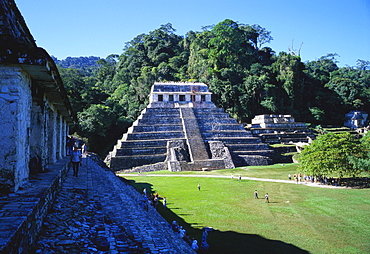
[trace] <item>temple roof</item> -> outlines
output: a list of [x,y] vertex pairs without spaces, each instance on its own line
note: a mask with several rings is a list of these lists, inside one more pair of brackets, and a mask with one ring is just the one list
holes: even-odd
[[210,93],[207,85],[203,83],[183,82],[155,82],[152,88],[152,93],[160,92],[161,93]]

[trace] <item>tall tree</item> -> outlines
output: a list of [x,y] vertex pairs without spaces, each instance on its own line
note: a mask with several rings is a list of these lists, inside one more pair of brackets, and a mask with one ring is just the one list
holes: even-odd
[[336,176],[341,178],[344,176],[354,176],[359,174],[359,171],[354,166],[350,159],[350,156],[360,157],[363,153],[358,141],[359,140],[355,140],[354,136],[348,132],[338,134],[334,133],[330,133],[318,136],[309,146],[306,146],[302,152],[300,159],[300,169],[308,175],[321,176]]

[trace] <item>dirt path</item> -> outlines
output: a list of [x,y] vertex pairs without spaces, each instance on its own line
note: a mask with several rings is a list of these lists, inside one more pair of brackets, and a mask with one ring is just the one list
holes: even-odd
[[[272,179],[262,178],[250,177],[242,176],[241,180],[250,180],[257,181],[274,182],[283,183],[294,184],[298,184],[307,186],[312,187],[327,188],[331,188],[344,189],[348,187],[339,186],[325,185],[317,183],[305,182],[300,182],[298,183],[293,180],[288,180]],[[231,179],[231,176],[221,175],[190,175],[170,174],[142,174],[138,175],[130,174],[118,174],[118,176],[123,176],[121,177],[130,176],[145,176],[152,177],[150,176],[161,177],[200,177],[219,178],[227,178]],[[237,180],[236,176],[233,177]]]

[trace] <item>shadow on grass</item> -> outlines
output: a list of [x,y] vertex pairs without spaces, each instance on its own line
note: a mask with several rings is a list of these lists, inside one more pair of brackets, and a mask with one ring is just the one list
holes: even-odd
[[[298,247],[281,241],[267,239],[261,236],[252,234],[245,234],[232,231],[221,231],[215,230],[208,233],[207,241],[210,247],[207,253],[214,254],[223,253],[234,254],[244,253],[263,254],[267,253],[271,254],[288,253],[310,253]],[[177,223],[185,229],[190,239],[194,239],[201,243],[202,237],[202,230],[199,228],[204,226],[197,223],[190,224],[184,221],[179,215],[185,216],[189,214],[175,214],[172,210],[182,208],[173,208],[169,209],[162,206],[162,203],[158,203],[157,210],[170,225],[172,221],[177,221]],[[146,188],[148,194],[153,193],[151,184],[147,183],[137,183],[133,180],[126,180],[129,183],[141,193],[144,188]]]

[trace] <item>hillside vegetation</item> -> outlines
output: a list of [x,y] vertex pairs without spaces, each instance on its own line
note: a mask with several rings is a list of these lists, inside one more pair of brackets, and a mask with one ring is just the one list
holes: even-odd
[[183,35],[178,35],[170,23],[163,25],[159,28],[146,34],[140,34],[125,44],[122,55],[111,55],[104,59],[97,59],[93,65],[95,58],[78,59],[90,63],[90,67],[82,66],[71,58],[66,62],[61,62],[60,72],[72,104],[78,116],[78,123],[74,130],[81,135],[88,138],[90,150],[97,152],[103,156],[109,151],[118,138],[122,135],[147,105],[150,88],[155,81],[194,81],[206,83],[214,95],[213,101],[232,116],[242,122],[249,122],[255,115],[268,113],[291,114],[296,120],[318,124],[342,125],[344,114],[356,109],[361,110],[370,108],[370,61],[358,60],[357,66],[338,68],[335,54],[327,54],[314,61],[302,62],[298,50],[277,53],[267,45],[273,39],[270,32],[258,25],[246,25],[227,19],[215,25],[202,27],[202,31],[190,31]]

